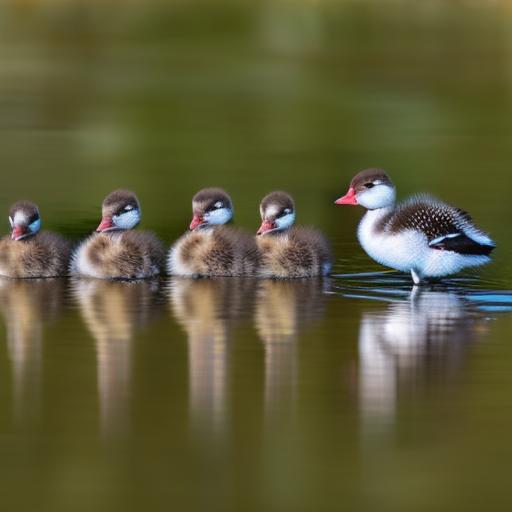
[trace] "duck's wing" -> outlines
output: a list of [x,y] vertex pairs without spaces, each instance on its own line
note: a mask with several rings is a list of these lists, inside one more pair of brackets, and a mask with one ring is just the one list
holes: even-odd
[[412,230],[419,231],[425,235],[431,248],[439,250],[446,250],[468,255],[487,255],[491,253],[495,245],[488,235],[476,227],[470,215],[463,210],[451,206],[428,196],[416,196],[399,205],[391,217],[387,219],[384,228],[387,232],[396,233],[403,231]]

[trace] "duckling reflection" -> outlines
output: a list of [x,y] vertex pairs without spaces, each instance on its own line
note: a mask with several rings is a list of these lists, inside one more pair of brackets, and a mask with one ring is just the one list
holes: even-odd
[[476,312],[471,310],[462,296],[452,292],[422,290],[415,286],[408,301],[391,303],[385,312],[365,312],[361,322],[359,337],[360,383],[359,395],[363,421],[368,421],[368,425],[389,424],[394,418],[398,393],[401,388],[428,378],[430,368],[444,376],[448,375],[459,367],[463,361],[467,345],[478,333],[482,325]]
[[13,369],[14,415],[15,421],[22,422],[38,418],[40,405],[41,373],[41,367],[43,343],[43,332],[45,325],[56,319],[61,310],[64,287],[63,279],[21,280],[0,279],[0,309],[6,327],[8,352]]
[[307,279],[303,280],[265,280],[260,282],[257,299],[255,318],[256,327],[265,348],[265,408],[267,415],[274,416],[277,412],[282,413],[294,408],[297,385],[297,336],[299,329],[322,315],[324,306],[323,283],[321,279]]
[[226,398],[228,386],[229,350],[230,332],[238,320],[242,319],[246,311],[250,311],[254,294],[255,280],[246,279],[221,278],[197,280],[174,278],[169,287],[172,311],[177,322],[183,327],[188,337],[190,405],[193,421],[197,427],[212,428],[218,434],[223,430],[226,418]]
[[79,304],[83,319],[96,343],[98,388],[101,413],[102,432],[107,435],[117,435],[127,431],[129,424],[130,389],[132,374],[133,340],[136,331],[149,323],[158,311],[157,293],[159,283],[148,281],[129,282],[123,281],[81,280],[73,281],[73,293]]

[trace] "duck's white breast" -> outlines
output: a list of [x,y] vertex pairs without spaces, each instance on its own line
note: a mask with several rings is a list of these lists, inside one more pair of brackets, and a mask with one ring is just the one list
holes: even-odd
[[362,246],[369,256],[378,262],[382,264],[401,271],[409,271],[413,268],[417,268],[422,266],[429,253],[428,242],[426,236],[418,231],[412,230],[408,230],[397,233],[391,233],[377,230],[376,226],[388,212],[387,209],[367,211],[358,228],[358,237]]

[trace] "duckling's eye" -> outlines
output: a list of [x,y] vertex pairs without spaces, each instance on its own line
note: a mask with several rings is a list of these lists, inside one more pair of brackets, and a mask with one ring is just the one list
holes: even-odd
[[214,205],[215,210],[216,209],[219,209],[223,207],[223,203],[221,201],[217,201]]
[[367,182],[364,186],[368,189],[370,189],[374,187],[375,185],[374,183],[370,182],[368,184]]
[[285,208],[279,213],[277,217],[280,218],[285,216],[291,213],[292,210],[289,208]]
[[126,211],[131,211],[133,208],[133,206],[129,204],[125,206],[124,209]]

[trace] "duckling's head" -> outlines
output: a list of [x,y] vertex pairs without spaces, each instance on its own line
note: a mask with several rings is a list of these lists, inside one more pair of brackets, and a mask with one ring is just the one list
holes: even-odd
[[346,195],[335,201],[335,204],[342,205],[360,205],[370,210],[389,207],[395,203],[396,197],[396,190],[394,185],[388,175],[384,170],[377,168],[371,168],[360,172],[352,180],[349,189]]
[[192,202],[193,218],[190,224],[190,230],[194,230],[216,225],[220,225],[228,223],[233,218],[233,208],[231,198],[223,189],[217,188],[206,188],[199,191],[193,198]]
[[264,197],[260,204],[260,214],[262,219],[262,223],[257,233],[258,235],[262,235],[274,232],[283,231],[290,228],[295,223],[295,207],[293,199],[287,192],[273,192]]
[[18,201],[11,206],[9,214],[9,220],[12,230],[11,238],[14,240],[20,240],[36,234],[40,230],[41,222],[39,210],[36,204],[28,201]]
[[128,230],[134,228],[140,222],[141,214],[140,205],[135,193],[128,190],[119,189],[110,193],[104,200],[102,204],[102,220],[96,231],[99,232],[106,232],[116,230]]

